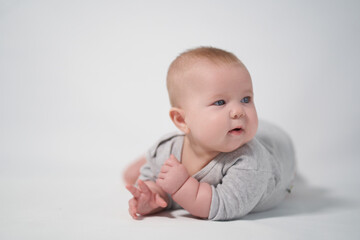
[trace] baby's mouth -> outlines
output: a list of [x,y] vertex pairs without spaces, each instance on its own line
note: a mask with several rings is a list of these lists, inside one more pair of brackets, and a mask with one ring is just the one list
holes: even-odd
[[238,135],[242,133],[243,131],[243,129],[241,128],[235,128],[231,130],[230,129],[229,133],[234,135]]

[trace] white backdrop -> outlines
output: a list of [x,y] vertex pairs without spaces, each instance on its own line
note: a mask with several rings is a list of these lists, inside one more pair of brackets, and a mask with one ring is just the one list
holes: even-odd
[[[162,134],[175,129],[167,116],[169,107],[165,84],[165,77],[168,65],[183,50],[198,46],[214,46],[233,52],[246,64],[253,78],[258,116],[276,123],[288,131],[294,140],[297,151],[299,172],[311,186],[316,186],[331,195],[334,203],[346,199],[344,206],[357,206],[355,214],[343,216],[349,224],[339,225],[333,222],[329,225],[356,238],[360,233],[352,223],[359,220],[359,178],[357,173],[359,168],[360,72],[360,2],[355,0],[317,1],[217,1],[213,0],[177,1],[9,1],[1,0],[0,5],[0,233],[1,239],[17,239],[47,237],[70,238],[103,236],[104,230],[98,222],[88,220],[95,216],[107,224],[107,239],[121,235],[122,224],[129,224],[135,228],[138,223],[128,219],[126,201],[130,196],[123,190],[120,175],[125,166],[151,146]],[[317,200],[318,206],[324,200],[323,196]],[[120,217],[126,222],[117,223]],[[298,234],[306,232],[303,228]]]

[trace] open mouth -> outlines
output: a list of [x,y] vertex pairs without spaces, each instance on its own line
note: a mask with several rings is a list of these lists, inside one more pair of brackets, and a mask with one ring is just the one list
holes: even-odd
[[243,131],[243,129],[241,128],[235,128],[229,131],[230,134],[238,135],[242,133]]

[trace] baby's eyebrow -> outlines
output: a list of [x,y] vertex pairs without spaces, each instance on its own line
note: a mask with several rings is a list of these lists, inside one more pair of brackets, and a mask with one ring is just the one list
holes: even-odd
[[217,99],[224,98],[224,95],[226,94],[220,93],[222,94],[217,94],[209,95],[209,98],[212,99]]
[[[212,99],[219,99],[223,98],[227,96],[227,93],[226,92],[222,93],[219,93],[210,95],[209,93],[209,98]],[[249,89],[248,90],[242,91],[239,93],[243,95],[248,95],[252,96],[254,95],[253,90]]]
[[253,94],[253,89],[248,89],[243,91],[244,94],[248,94],[253,95],[254,93]]

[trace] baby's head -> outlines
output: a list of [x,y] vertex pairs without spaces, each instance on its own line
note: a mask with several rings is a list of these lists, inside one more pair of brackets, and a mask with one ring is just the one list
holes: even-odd
[[228,152],[232,151],[248,142],[254,137],[257,130],[258,122],[257,115],[253,99],[254,97],[251,78],[249,73],[244,65],[234,54],[220,49],[209,47],[201,47],[186,51],[178,56],[172,63],[169,68],[167,78],[167,86],[171,105],[170,116],[176,126],[185,133],[190,143],[198,145],[207,151]]

